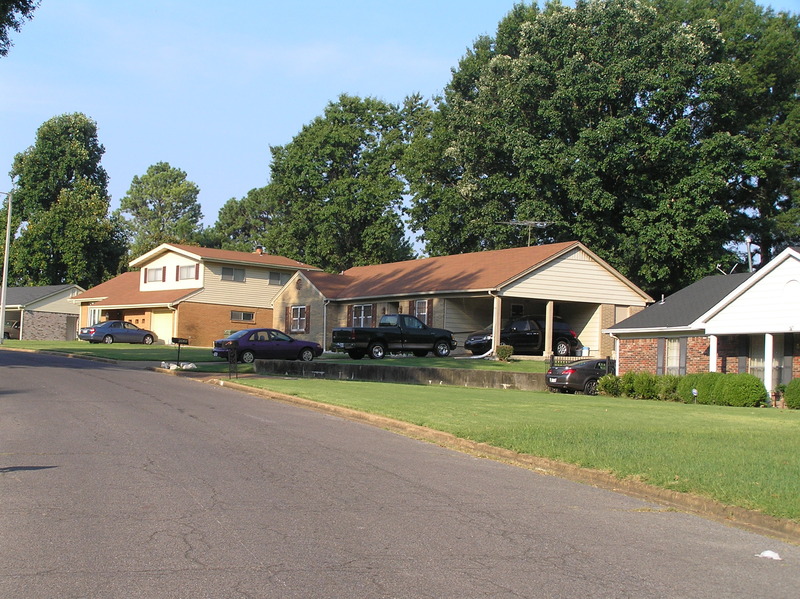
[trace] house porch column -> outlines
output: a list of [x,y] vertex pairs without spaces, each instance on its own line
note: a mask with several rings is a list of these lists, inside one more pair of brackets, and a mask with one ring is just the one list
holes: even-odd
[[774,335],[769,333],[765,333],[764,352],[764,384],[767,390],[771,392],[774,388],[773,373]]
[[546,356],[551,356],[553,352],[552,342],[553,334],[554,306],[554,300],[549,300],[546,305],[545,326],[545,339],[543,355]]
[[501,313],[502,302],[501,297],[497,295],[493,295],[493,308],[492,331],[492,342],[491,353],[496,356],[497,349],[500,343],[500,333],[502,326],[502,311]]
[[718,337],[715,335],[710,335],[709,338],[710,345],[709,346],[709,359],[708,372],[717,372],[718,341]]

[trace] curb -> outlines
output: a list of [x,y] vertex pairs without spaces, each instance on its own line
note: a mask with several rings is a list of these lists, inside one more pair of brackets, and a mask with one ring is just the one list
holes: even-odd
[[734,527],[777,539],[795,545],[800,545],[800,523],[776,518],[759,512],[725,504],[703,497],[656,487],[634,480],[620,479],[608,472],[589,469],[527,454],[520,453],[460,438],[448,433],[376,415],[296,397],[216,378],[209,378],[202,382],[233,389],[253,395],[334,415],[353,421],[371,425],[396,433],[482,458],[491,459],[531,470],[539,474],[558,477],[662,505],[666,508],[693,514]]

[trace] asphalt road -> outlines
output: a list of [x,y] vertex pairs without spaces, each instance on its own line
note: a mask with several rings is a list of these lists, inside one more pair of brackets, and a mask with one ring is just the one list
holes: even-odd
[[[797,597],[800,592],[800,548],[625,496],[448,450],[363,424],[183,378],[89,362],[0,350],[0,598],[273,598],[688,597]],[[781,561],[756,556],[766,550],[776,551]]]

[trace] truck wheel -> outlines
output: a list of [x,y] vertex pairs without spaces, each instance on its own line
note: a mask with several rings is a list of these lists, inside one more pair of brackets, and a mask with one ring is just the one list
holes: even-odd
[[380,342],[376,342],[369,345],[368,354],[371,359],[383,359],[385,355],[386,349],[384,345]]
[[350,350],[347,352],[350,358],[354,360],[361,360],[365,355],[365,351],[363,350]]
[[570,347],[568,342],[564,340],[558,340],[554,349],[554,353],[559,356],[568,356],[570,352]]
[[416,357],[424,357],[428,354],[428,350],[414,350],[412,354]]
[[447,357],[450,353],[450,346],[448,342],[444,340],[439,340],[441,341],[437,341],[434,347],[434,354],[438,357]]

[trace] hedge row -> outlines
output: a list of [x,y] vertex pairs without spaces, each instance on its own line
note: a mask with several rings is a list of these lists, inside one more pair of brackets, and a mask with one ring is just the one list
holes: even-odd
[[[644,372],[628,372],[620,376],[609,374],[600,379],[598,389],[600,393],[613,396],[624,396],[637,399],[670,401],[743,407],[756,407],[768,404],[768,395],[762,381],[756,376],[745,373],[735,374],[711,373],[691,374],[683,376],[667,375],[659,376]],[[800,379],[794,379],[787,387],[785,396],[787,407],[800,408]],[[793,399],[790,403],[790,392]]]

